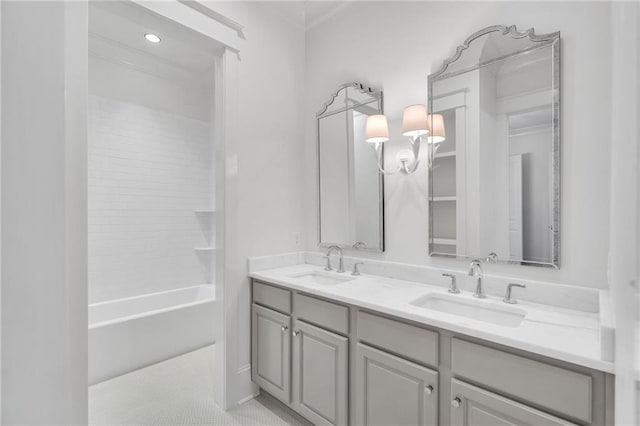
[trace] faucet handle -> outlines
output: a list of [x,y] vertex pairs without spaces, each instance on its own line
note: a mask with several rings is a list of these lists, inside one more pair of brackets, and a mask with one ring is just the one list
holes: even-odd
[[518,303],[516,299],[511,297],[512,289],[513,287],[526,288],[526,286],[522,284],[514,283],[509,283],[506,290],[505,296],[503,300],[504,303],[512,304],[516,304]]
[[451,278],[450,286],[448,290],[449,293],[456,294],[460,293],[460,291],[457,286],[456,279],[456,277],[452,274],[447,273],[443,273],[442,276]]
[[494,252],[492,252],[487,255],[486,259],[485,259],[487,263],[498,263],[498,255]]
[[351,275],[354,276],[358,276],[360,275],[359,266],[364,264],[364,262],[357,262],[353,264],[353,269]]
[[324,269],[326,271],[331,271],[332,269],[331,264],[331,260],[329,255],[325,255],[324,257],[326,260],[326,265]]
[[480,259],[475,259],[471,261],[470,265],[470,269],[468,274],[469,276],[473,276],[475,267],[476,268],[479,268],[481,271],[481,263]]

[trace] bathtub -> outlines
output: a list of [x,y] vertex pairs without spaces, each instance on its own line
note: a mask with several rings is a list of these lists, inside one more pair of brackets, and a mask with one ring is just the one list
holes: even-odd
[[215,290],[213,285],[200,285],[179,289],[91,304],[88,308],[89,325],[88,330],[88,380],[91,385],[120,375],[214,343],[215,303]]

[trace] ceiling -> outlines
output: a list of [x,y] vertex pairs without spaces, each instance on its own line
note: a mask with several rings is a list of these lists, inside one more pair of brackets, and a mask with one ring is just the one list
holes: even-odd
[[351,0],[344,0],[340,1],[304,1],[305,8],[304,12],[305,16],[305,28],[309,29],[313,27],[332,16],[338,13],[345,8],[349,6],[352,2]]
[[[168,77],[189,80],[194,75],[202,76],[213,68],[214,54],[221,46],[208,38],[129,1],[91,1],[89,5],[89,51],[93,56],[140,70]],[[284,20],[307,30],[315,26],[349,6],[355,0],[324,1],[319,0],[265,1],[258,4],[276,14]],[[152,33],[161,37],[162,42],[154,45],[143,38],[145,33]]]
[[[214,53],[221,46],[208,38],[186,28],[131,2],[89,2],[89,47],[92,54],[128,65],[145,68],[153,67],[166,69],[164,71],[184,74],[193,73],[201,74],[213,67]],[[163,42],[156,44],[148,42],[144,37],[147,32],[160,36]]]
[[349,6],[354,0],[325,1],[323,0],[306,0],[302,1],[293,0],[289,1],[267,1],[262,3],[263,7],[269,8],[277,13],[289,22],[303,27],[307,30],[310,29]]

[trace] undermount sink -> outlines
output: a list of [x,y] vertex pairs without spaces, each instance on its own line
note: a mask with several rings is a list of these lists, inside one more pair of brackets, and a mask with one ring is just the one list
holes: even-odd
[[307,272],[290,275],[291,278],[296,278],[311,284],[328,285],[334,285],[343,283],[354,280],[355,278],[347,276],[338,275],[337,273],[317,271],[310,271],[312,272]]
[[445,313],[459,316],[494,324],[509,327],[518,327],[526,316],[526,311],[520,309],[497,305],[492,302],[484,300],[471,300],[458,298],[453,296],[434,294],[428,294],[409,303],[416,306]]

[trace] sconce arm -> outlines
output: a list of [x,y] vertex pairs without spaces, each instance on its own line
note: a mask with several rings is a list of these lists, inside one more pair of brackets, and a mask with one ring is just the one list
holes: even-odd
[[410,138],[410,142],[412,146],[412,149],[414,158],[414,162],[413,167],[410,168],[403,164],[403,169],[405,174],[411,174],[415,172],[419,166],[420,162],[419,158],[420,148],[422,137],[420,136],[415,136]]
[[377,159],[377,165],[379,170],[381,174],[387,175],[394,174],[401,170],[401,166],[400,166],[394,171],[386,171],[385,172],[383,163],[384,161],[383,154],[382,143],[377,143],[375,144],[375,148]]

